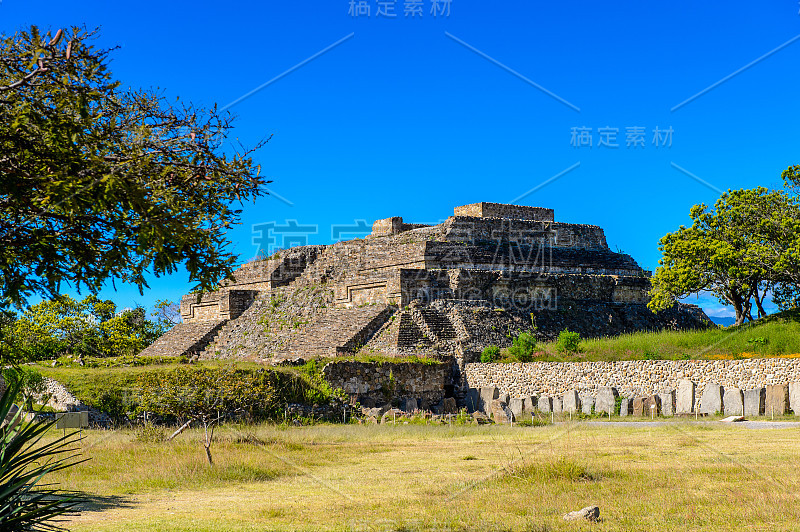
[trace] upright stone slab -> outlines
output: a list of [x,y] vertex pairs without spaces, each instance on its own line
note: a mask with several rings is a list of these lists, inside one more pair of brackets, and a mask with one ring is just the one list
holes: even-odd
[[578,392],[575,390],[570,390],[563,395],[563,402],[562,404],[563,412],[574,413],[580,411],[581,407],[581,401]]
[[485,388],[480,388],[480,410],[487,415],[491,415],[491,409],[492,401],[499,398],[499,389],[495,387],[489,387]]
[[659,395],[661,411],[661,415],[670,417],[675,415],[675,411],[676,393],[673,389]]
[[511,398],[508,403],[508,407],[511,411],[514,417],[514,420],[519,420],[522,418],[524,407],[522,398]]
[[416,399],[414,398],[405,398],[403,407],[404,406],[403,410],[406,412],[412,412],[418,409],[418,404]]
[[707,383],[704,387],[699,406],[698,411],[701,414],[712,415],[723,412],[723,403],[722,401],[724,392],[723,387],[716,383]]
[[556,396],[552,398],[552,412],[555,414],[561,414],[563,411],[563,401],[562,397],[560,397]]
[[448,397],[443,399],[442,404],[442,414],[458,414],[459,410],[457,404],[456,399],[452,397]]
[[796,416],[800,416],[800,382],[789,383],[789,396],[790,408]]
[[508,407],[506,403],[500,400],[496,399],[492,401],[491,406],[492,417],[495,423],[500,424],[505,424],[510,423],[514,419],[512,411]]
[[595,402],[595,413],[614,414],[616,407],[616,400],[618,396],[618,392],[616,388],[612,387],[603,387],[598,390]]
[[745,390],[743,394],[745,416],[757,416],[764,415],[765,411],[766,388],[763,387],[749,390]]
[[469,388],[465,397],[465,404],[467,411],[471,413],[480,410],[480,404],[481,399],[480,390],[475,388]]
[[777,385],[770,385],[766,387],[766,394],[765,415],[783,415],[789,413],[789,389],[788,384],[779,384]]
[[620,402],[620,411],[619,413],[620,417],[624,417],[629,416],[633,413],[632,406],[632,399],[623,397]]
[[538,397],[537,404],[537,410],[542,413],[546,413],[548,414],[552,412],[552,398],[548,396],[543,395]]
[[522,398],[523,404],[523,414],[533,414],[536,408],[537,404],[537,396],[528,396]]
[[724,389],[723,400],[723,413],[728,416],[733,415],[741,416],[744,415],[744,399],[742,391],[738,388],[734,387],[729,387]]
[[581,410],[583,414],[588,415],[592,415],[595,404],[595,397],[591,395],[585,394],[580,397]]
[[694,412],[695,404],[695,383],[689,380],[681,380],[678,384],[676,395],[676,401],[675,414],[690,414]]
[[660,415],[661,411],[661,401],[660,396],[656,395],[650,395],[650,396],[643,398],[642,408],[644,416],[656,416]]
[[[632,402],[633,406],[632,411],[632,415],[639,417],[645,415],[644,409],[645,409],[645,397],[635,397]],[[649,415],[649,412],[646,414]]]

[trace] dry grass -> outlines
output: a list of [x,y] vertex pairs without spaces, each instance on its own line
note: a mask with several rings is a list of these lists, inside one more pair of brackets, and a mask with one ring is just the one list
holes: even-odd
[[[539,427],[314,426],[287,429],[271,426],[225,428],[215,449],[216,467],[210,469],[204,462],[199,433],[191,432],[170,443],[139,443],[133,431],[89,431],[84,451],[92,460],[56,477],[63,485],[89,493],[93,503],[68,525],[74,530],[110,531],[179,530],[343,530],[374,531],[427,530],[601,530],[605,531],[770,530],[800,530],[800,429],[752,430],[710,422],[701,426],[677,421],[662,427],[592,426],[579,423]],[[590,504],[600,505],[603,522],[596,525],[565,523],[561,515]]]

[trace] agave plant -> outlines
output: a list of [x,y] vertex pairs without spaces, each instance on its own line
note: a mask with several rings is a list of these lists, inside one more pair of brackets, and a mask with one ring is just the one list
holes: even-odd
[[74,432],[48,442],[42,442],[42,438],[56,422],[35,420],[28,423],[22,420],[23,409],[15,409],[14,402],[20,390],[18,383],[7,387],[0,397],[0,496],[0,531],[41,531],[64,530],[58,523],[57,517],[74,509],[79,502],[74,493],[58,489],[56,485],[42,481],[46,475],[72,466],[80,462],[77,445],[82,437]]

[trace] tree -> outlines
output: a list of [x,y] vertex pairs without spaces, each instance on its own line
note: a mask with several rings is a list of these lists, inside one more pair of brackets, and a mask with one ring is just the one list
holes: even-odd
[[232,129],[231,115],[166,99],[158,91],[122,89],[108,69],[110,50],[97,50],[91,43],[98,33],[80,28],[43,34],[35,27],[0,39],[0,268],[2,272],[1,308],[23,305],[32,294],[55,297],[64,283],[96,293],[108,278],[135,284],[142,292],[148,272],[157,276],[171,273],[184,264],[197,290],[212,290],[220,279],[231,276],[237,257],[227,250],[226,229],[240,221],[240,211],[231,206],[265,194],[265,181],[251,157],[253,151],[239,147],[228,153],[220,145]]
[[204,447],[209,464],[214,465],[211,450],[215,427],[224,420],[244,415],[255,416],[270,411],[275,392],[265,372],[251,372],[224,367],[211,368],[179,368],[168,372],[143,374],[139,379],[138,396],[141,411],[186,421],[175,433],[173,437],[194,422],[200,423],[204,430]]
[[165,300],[157,300],[154,306],[154,309],[151,315],[156,318],[157,321],[164,330],[165,332],[174,326],[181,322],[180,306],[179,303],[163,299]]
[[41,443],[42,436],[56,423],[36,420],[28,423],[19,423],[23,411],[18,409],[16,415],[12,414],[13,403],[19,391],[20,383],[7,387],[0,397],[0,420],[12,419],[0,426],[0,531],[12,531],[29,530],[33,531],[64,530],[52,521],[57,517],[75,508],[79,501],[70,493],[58,489],[51,484],[41,484],[44,476],[80,463],[77,445],[81,438],[76,431],[47,443]]
[[768,288],[787,279],[787,275],[780,266],[780,261],[785,254],[788,239],[780,236],[788,225],[799,219],[797,205],[785,191],[774,191],[760,187],[725,192],[712,209],[703,204],[694,206],[690,212],[693,223],[691,227],[682,227],[660,239],[660,246],[663,256],[652,280],[651,299],[648,306],[655,311],[667,308],[677,300],[691,294],[707,291],[715,295],[721,303],[734,307],[737,325],[752,318],[751,310],[754,304],[760,317],[766,315],[763,304]]

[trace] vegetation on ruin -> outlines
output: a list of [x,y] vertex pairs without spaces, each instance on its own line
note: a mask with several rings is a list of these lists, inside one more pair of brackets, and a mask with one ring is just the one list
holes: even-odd
[[352,530],[569,531],[587,528],[561,519],[565,513],[596,503],[601,509],[602,531],[653,530],[683,532],[688,528],[713,531],[748,529],[758,522],[771,530],[795,530],[799,516],[797,500],[800,478],[800,428],[756,430],[710,422],[671,421],[661,426],[638,427],[615,424],[565,423],[541,427],[385,425],[321,425],[298,427],[279,425],[228,425],[218,430],[214,468],[208,466],[198,448],[203,431],[192,428],[170,442],[138,440],[136,430],[87,431],[83,454],[92,460],[54,475],[52,479],[86,494],[86,510],[66,523],[71,530],[103,532],[188,529],[196,531],[243,530]]

